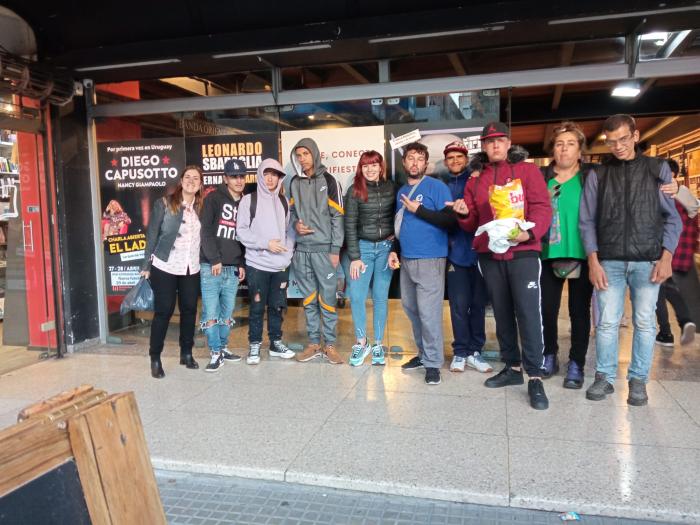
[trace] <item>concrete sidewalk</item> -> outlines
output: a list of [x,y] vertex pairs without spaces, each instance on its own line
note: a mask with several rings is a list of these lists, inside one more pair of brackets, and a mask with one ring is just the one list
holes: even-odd
[[147,357],[90,353],[40,363],[0,376],[0,427],[11,425],[20,407],[85,382],[110,392],[135,391],[155,468],[230,475],[452,501],[688,523],[700,522],[700,382],[657,379],[649,383],[649,407],[627,407],[627,382],[617,381],[617,392],[604,402],[585,401],[583,391],[563,390],[560,375],[546,382],[551,408],[539,413],[528,406],[525,386],[493,390],[482,387],[485,376],[472,371],[454,375],[443,369],[442,385],[426,386],[421,372],[401,372],[398,360],[388,360],[388,367],[357,367],[264,360],[257,366],[229,362],[217,373],[187,370],[173,357],[164,357],[165,380],[151,379]]

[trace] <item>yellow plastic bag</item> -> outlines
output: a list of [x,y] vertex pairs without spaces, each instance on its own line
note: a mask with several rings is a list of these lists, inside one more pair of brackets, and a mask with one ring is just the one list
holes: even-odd
[[494,219],[502,219],[513,218],[523,220],[525,219],[524,206],[524,194],[521,179],[516,179],[502,186],[492,184],[489,188],[489,202]]

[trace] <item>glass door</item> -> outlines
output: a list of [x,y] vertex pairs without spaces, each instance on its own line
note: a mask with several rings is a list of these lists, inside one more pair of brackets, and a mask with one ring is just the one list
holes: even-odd
[[56,351],[57,346],[56,337],[56,321],[50,240],[51,230],[46,209],[46,164],[44,156],[43,138],[41,134],[2,129],[0,135],[0,374],[34,363]]

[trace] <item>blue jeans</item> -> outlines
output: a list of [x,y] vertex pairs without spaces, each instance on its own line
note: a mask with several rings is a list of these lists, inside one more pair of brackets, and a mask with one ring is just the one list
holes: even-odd
[[[232,317],[239,283],[238,274],[238,268],[234,266],[223,266],[221,273],[217,277],[211,274],[211,264],[201,263],[200,275],[201,279],[202,302],[201,329],[206,335],[209,348],[212,353],[217,353],[227,346],[230,330],[234,322]],[[210,326],[210,321],[216,322]]]
[[391,241],[372,242],[360,239],[359,244],[361,254],[360,259],[366,266],[365,272],[360,274],[358,279],[348,279],[348,294],[350,299],[352,315],[356,338],[359,340],[367,337],[366,326],[366,302],[371,282],[372,286],[373,318],[374,336],[376,343],[381,343],[386,323],[388,311],[388,294],[392,276],[392,271],[388,266],[388,258],[392,245]]
[[486,340],[485,325],[485,307],[487,300],[487,294],[484,281],[476,266],[467,267],[459,266],[448,261],[447,274],[447,288],[454,339],[452,346],[455,356],[466,357],[482,350]]
[[631,363],[629,367],[627,379],[635,378],[646,382],[651,367],[656,334],[656,323],[655,312],[659,289],[659,285],[651,282],[650,278],[655,262],[620,261],[604,260],[601,264],[606,274],[608,282],[608,290],[598,290],[596,294],[599,311],[599,319],[596,331],[596,371],[606,375],[608,382],[613,383],[617,373],[619,344],[619,324],[624,311],[625,289],[629,286],[633,312],[633,322],[634,328]]

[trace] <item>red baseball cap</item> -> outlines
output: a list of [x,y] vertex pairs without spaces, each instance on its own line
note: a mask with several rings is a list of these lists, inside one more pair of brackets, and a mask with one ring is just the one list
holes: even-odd
[[466,156],[468,155],[468,151],[464,143],[460,140],[455,140],[447,145],[443,153],[445,157],[450,152],[458,152],[463,154]]
[[510,133],[508,126],[501,122],[489,122],[483,129],[480,138],[482,140],[489,138],[500,137],[508,137]]

